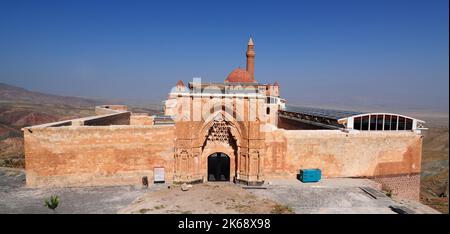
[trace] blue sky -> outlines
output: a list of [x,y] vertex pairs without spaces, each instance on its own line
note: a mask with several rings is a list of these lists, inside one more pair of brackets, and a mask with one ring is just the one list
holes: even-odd
[[0,4],[0,81],[37,91],[74,96],[153,99],[164,99],[172,86],[180,79],[188,81],[195,76],[207,81],[220,82],[237,66],[245,67],[245,51],[248,37],[253,34],[256,52],[255,78],[262,83],[272,83],[277,80],[281,87],[281,94],[291,103],[306,105],[373,105],[397,108],[403,107],[424,108],[448,111],[449,83],[449,16],[447,0],[416,1],[410,0],[383,1],[379,0],[329,1],[108,1],[11,1],[2,0]]

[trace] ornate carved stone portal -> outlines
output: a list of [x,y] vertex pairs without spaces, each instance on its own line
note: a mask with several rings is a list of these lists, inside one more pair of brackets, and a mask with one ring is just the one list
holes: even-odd
[[225,144],[229,143],[230,139],[230,131],[229,127],[224,120],[218,120],[220,121],[215,120],[212,126],[209,131],[209,133],[207,137],[207,141],[208,141],[216,143],[221,143]]
[[282,103],[279,97],[278,84],[261,84],[256,81],[254,75],[254,59],[255,55],[253,39],[250,39],[247,46],[247,65],[246,70],[238,68],[231,72],[223,83],[202,83],[197,80],[189,83],[187,88],[183,82],[179,81],[171,92],[165,106],[165,114],[176,117],[175,126],[176,141],[175,146],[174,182],[185,182],[206,181],[208,165],[208,156],[219,153],[228,155],[230,160],[230,180],[252,184],[258,184],[264,181],[264,135],[261,131],[261,125],[269,124],[275,126],[277,122],[277,112]]
[[264,182],[261,148],[264,141],[263,136],[259,131],[259,121],[250,121],[239,123],[237,121],[226,119],[222,113],[218,113],[215,118],[206,122],[184,121],[176,122],[177,134],[175,157],[175,176],[174,180],[177,182],[202,182],[207,181],[208,171],[208,156],[219,153],[228,155],[230,159],[230,180],[237,182],[249,184],[258,184]]

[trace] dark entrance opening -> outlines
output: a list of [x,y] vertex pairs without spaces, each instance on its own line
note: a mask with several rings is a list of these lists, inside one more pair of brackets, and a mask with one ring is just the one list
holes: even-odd
[[229,181],[230,177],[230,160],[229,156],[223,153],[214,153],[208,157],[208,181]]

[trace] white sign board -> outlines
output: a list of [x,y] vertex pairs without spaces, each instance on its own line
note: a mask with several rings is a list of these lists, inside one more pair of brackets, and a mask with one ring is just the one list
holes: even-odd
[[164,183],[165,181],[165,174],[164,167],[155,167],[154,170],[154,183]]

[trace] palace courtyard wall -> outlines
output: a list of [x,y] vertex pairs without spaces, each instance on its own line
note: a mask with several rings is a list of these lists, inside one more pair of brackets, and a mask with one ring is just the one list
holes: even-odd
[[[143,176],[147,176],[150,182],[153,180],[153,167],[165,167],[165,181],[173,182],[176,130],[174,126],[139,125],[83,126],[38,127],[24,130],[25,165],[27,173],[26,181],[28,186],[35,187],[68,186],[80,186],[140,185]],[[417,200],[419,197],[422,138],[420,134],[405,131],[393,132],[382,131],[362,132],[347,132],[339,130],[291,130],[278,129],[265,133],[265,150],[263,163],[264,177],[266,181],[277,179],[295,179],[301,168],[320,168],[324,178],[347,177],[366,177],[381,183],[385,190],[391,190],[395,196]]]
[[317,168],[321,169],[323,177],[327,178],[336,177],[366,177],[381,183],[385,190],[392,190],[393,194],[400,197],[419,200],[422,142],[422,136],[416,133],[403,131],[395,132],[382,131],[362,132],[348,132],[337,130],[287,130],[279,129],[272,132],[266,133],[266,151],[264,163],[265,179],[286,178],[295,178],[301,168]]
[[25,167],[27,172],[26,180],[27,186],[84,186],[140,184],[143,176],[148,176],[150,182],[153,177],[153,167],[166,166],[166,178],[171,181],[173,169],[169,165],[173,164],[174,156],[174,141],[175,135],[173,126],[152,126],[113,125],[109,126],[70,126],[42,128],[33,128],[32,132],[24,130]]

